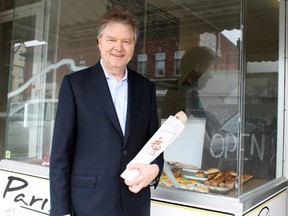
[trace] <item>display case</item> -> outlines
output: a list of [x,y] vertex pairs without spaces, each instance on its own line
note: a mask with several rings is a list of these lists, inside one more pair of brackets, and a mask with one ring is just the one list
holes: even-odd
[[[9,204],[12,209],[21,202],[13,194],[5,191],[11,187],[9,179],[13,175],[24,186],[16,193],[34,195],[34,191],[45,203],[45,209],[41,212],[49,215],[49,192],[48,179],[51,143],[59,89],[64,75],[95,64],[100,59],[97,47],[96,22],[103,12],[115,4],[133,9],[140,17],[140,34],[135,49],[134,57],[128,65],[153,82],[156,88],[159,124],[182,109],[188,117],[184,130],[172,145],[164,151],[165,163],[162,175],[156,190],[152,189],[152,215],[198,215],[258,215],[268,207],[271,215],[284,216],[286,211],[287,182],[286,175],[287,146],[286,91],[287,75],[287,1],[281,0],[213,0],[199,1],[175,0],[117,1],[110,0],[95,4],[77,0],[47,1],[43,0],[31,1],[15,0],[10,69],[7,73],[8,86],[6,124],[1,130],[5,131],[5,142],[0,163],[0,180],[6,184],[0,188],[1,193],[7,195],[2,198],[0,212]],[[41,207],[34,204],[32,210],[41,211]],[[42,194],[36,184],[41,180]]]
[[[180,60],[180,75],[176,88],[168,90],[164,97],[159,96],[159,111],[162,123],[172,113],[182,110],[186,112],[188,119],[184,131],[172,146],[165,151],[165,166],[160,180],[158,189],[152,192],[153,198],[156,202],[155,206],[169,204],[175,207],[209,209],[213,212],[222,212],[228,215],[250,215],[252,210],[259,206],[270,197],[275,197],[279,192],[284,198],[279,203],[285,204],[287,182],[283,175],[284,171],[283,161],[284,131],[283,101],[286,93],[279,91],[284,87],[282,70],[285,74],[285,69],[281,65],[284,44],[277,47],[266,47],[256,48],[257,41],[266,41],[270,40],[265,36],[256,39],[258,30],[268,31],[267,25],[273,20],[262,17],[266,25],[261,25],[254,16],[256,12],[261,17],[262,12],[256,9],[251,1],[245,1],[241,8],[243,27],[241,34],[241,40],[235,50],[220,39],[221,47],[216,56],[201,46],[187,50]],[[274,209],[268,215],[285,215],[285,212],[280,212]],[[277,5],[273,4],[280,14],[285,12],[279,8],[281,4],[285,7],[283,1]],[[279,26],[285,27],[284,23],[280,21]],[[280,28],[277,38],[283,33]],[[264,1],[256,5],[259,9]],[[225,56],[230,61],[222,61]],[[267,32],[271,37],[275,33]],[[168,211],[167,215],[174,215]]]

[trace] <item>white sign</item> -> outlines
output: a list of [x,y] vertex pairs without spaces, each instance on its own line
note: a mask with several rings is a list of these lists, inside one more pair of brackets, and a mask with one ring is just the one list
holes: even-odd
[[255,208],[251,209],[248,213],[242,215],[245,216],[286,216],[286,208],[287,202],[286,204],[287,189],[286,189],[280,193],[276,194],[275,194],[267,199],[265,202]]
[[49,187],[49,180],[43,178],[26,175],[0,170],[0,204],[0,216],[32,216],[49,215],[50,210]]
[[152,201],[151,206],[151,216],[158,216],[162,215],[169,216],[234,216],[234,214],[226,213],[222,212],[218,212],[212,211],[196,208],[184,206],[164,203],[155,201]]
[[263,202],[256,204],[255,206],[244,213],[240,212],[225,212],[225,208],[222,212],[205,209],[207,206],[200,207],[200,208],[173,203],[168,203],[160,201],[151,201],[151,216],[158,216],[162,215],[169,216],[209,216],[213,215],[218,216],[226,216],[230,215],[237,216],[286,216],[286,204],[287,188],[271,196]]
[[[42,216],[49,215],[50,210],[49,187],[49,181],[48,179],[2,170],[0,170],[0,216]],[[163,202],[152,201],[151,206],[151,216],[157,216],[161,215],[172,216],[178,215],[185,216],[209,216],[213,215],[218,216],[235,215],[235,213],[221,212],[217,212],[207,209],[207,210],[174,204],[170,204]],[[286,210],[286,204],[287,188],[284,190],[271,196],[263,202],[256,205],[245,213],[236,213],[236,215],[251,216],[286,216],[285,212]]]

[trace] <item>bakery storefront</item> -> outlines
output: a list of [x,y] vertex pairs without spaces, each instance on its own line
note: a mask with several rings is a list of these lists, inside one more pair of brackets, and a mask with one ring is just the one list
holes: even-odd
[[13,6],[9,10],[1,9],[0,14],[1,38],[1,61],[0,82],[1,86],[0,125],[0,151],[1,155],[0,168],[0,216],[17,215],[49,215],[49,161],[52,135],[60,85],[65,75],[93,65],[99,60],[96,39],[96,21],[106,10],[114,5],[121,5],[133,9],[140,18],[141,26],[141,34],[136,46],[135,54],[129,66],[155,83],[157,90],[157,97],[159,122],[163,123],[171,115],[183,110],[189,116],[184,130],[174,143],[166,149],[164,170],[158,188],[152,191],[152,216],[165,215],[197,216],[216,215],[253,216],[272,215],[283,216],[287,215],[287,131],[287,56],[288,4],[286,0],[170,0],[119,1],[109,0],[98,1],[82,0],[15,0]]

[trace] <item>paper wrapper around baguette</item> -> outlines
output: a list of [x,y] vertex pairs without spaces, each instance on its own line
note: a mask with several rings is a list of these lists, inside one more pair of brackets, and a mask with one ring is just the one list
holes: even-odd
[[[137,164],[135,163],[144,164],[150,164],[154,160],[170,145],[171,145],[184,129],[187,118],[186,114],[182,110],[174,116],[170,116],[161,126],[140,151],[128,164],[127,167],[131,164]],[[139,171],[134,169],[130,170],[126,168],[124,172],[120,175],[123,179],[131,181],[135,179],[139,175]]]

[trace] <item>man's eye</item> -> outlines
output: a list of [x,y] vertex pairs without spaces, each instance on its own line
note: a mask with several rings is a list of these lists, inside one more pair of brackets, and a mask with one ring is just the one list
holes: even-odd
[[124,40],[123,43],[129,44],[133,43],[132,42],[128,40]]

